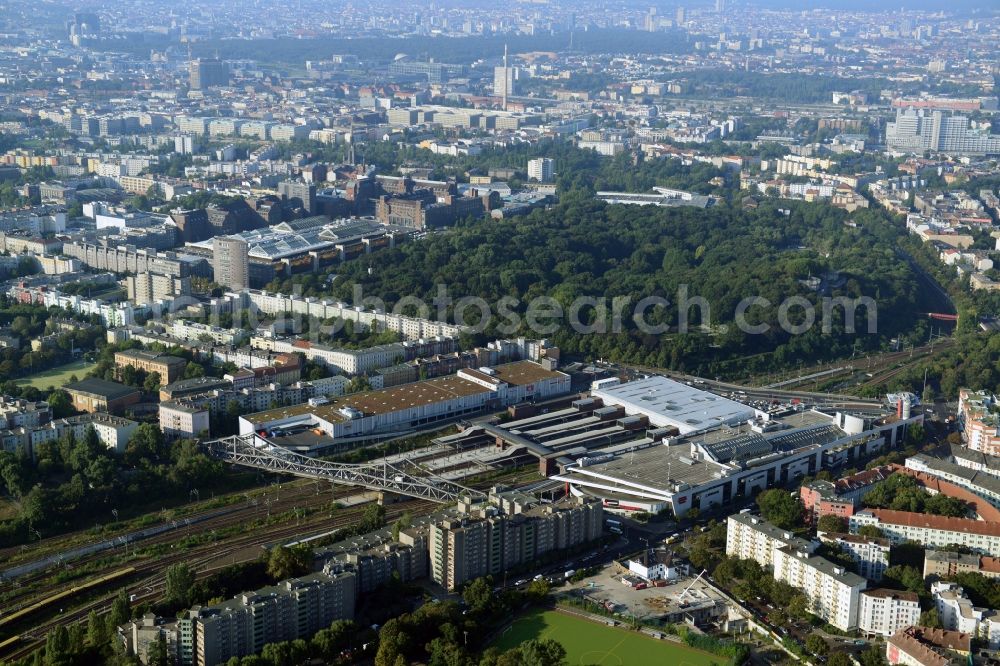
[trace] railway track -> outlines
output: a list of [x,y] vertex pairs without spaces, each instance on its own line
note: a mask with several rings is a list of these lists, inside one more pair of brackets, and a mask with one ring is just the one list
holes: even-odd
[[[311,534],[334,531],[356,523],[364,509],[363,504],[336,511],[332,517],[322,512],[314,512],[294,519],[296,523],[266,524],[270,514],[275,516],[287,514],[294,509],[315,509],[345,497],[365,493],[361,488],[334,486],[332,492],[323,483],[312,480],[292,480],[249,498],[241,511],[216,517],[194,524],[179,524],[176,530],[138,542],[131,557],[123,549],[124,563],[116,559],[115,566],[134,566],[135,572],[124,581],[126,589],[135,590],[134,604],[156,600],[163,592],[166,568],[184,561],[197,571],[200,578],[228,566],[254,559],[260,554],[252,552],[254,548]],[[118,590],[89,598],[66,611],[60,608],[57,615],[36,623],[27,632],[16,634],[17,625],[0,632],[0,659],[16,660],[29,655],[42,645],[48,632],[59,625],[71,625],[85,620],[92,610],[102,614],[108,611]],[[204,535],[218,529],[225,529],[263,517],[266,523],[249,534],[236,535],[167,553],[149,555],[149,550],[197,535]],[[431,500],[407,499],[387,506],[385,519],[390,523],[405,512],[417,514],[427,513],[440,504]],[[487,487],[499,482],[520,477],[525,470],[516,468],[480,481],[470,483],[471,487]],[[109,554],[103,553],[78,560],[70,566],[78,568],[99,563]],[[35,599],[18,596],[20,607],[33,603]],[[44,575],[23,582],[38,585],[46,581]],[[220,556],[220,546],[229,554]]]
[[[23,546],[0,548],[0,559],[5,565],[22,563],[26,559],[25,554],[30,553],[32,560],[92,544],[96,541],[88,529],[46,538],[33,544],[27,549]],[[278,494],[280,500],[291,499],[297,496],[305,496],[315,489],[313,481],[293,480],[282,484],[282,489]],[[275,490],[272,486],[244,492],[230,493],[227,498],[238,498],[242,504],[253,499],[262,499]],[[178,522],[194,519],[227,508],[227,506],[208,506],[213,501],[204,501],[206,507],[195,511],[188,515],[172,518]],[[134,527],[130,529],[124,528],[108,532],[97,537],[97,541],[119,538],[140,528]],[[334,494],[342,496],[354,492],[349,489],[335,487]],[[239,506],[235,503],[229,506]]]
[[[165,587],[165,570],[173,565],[184,562],[196,571],[197,578],[204,578],[226,567],[255,559],[256,555],[248,556],[247,549],[267,543],[298,537],[307,532],[324,530],[328,531],[350,526],[359,518],[364,509],[360,507],[339,511],[332,517],[324,517],[290,525],[277,525],[273,528],[225,540],[224,545],[231,558],[225,555],[220,556],[217,543],[207,544],[196,551],[185,550],[134,564],[135,572],[123,587],[134,591],[133,604],[156,600],[163,594]],[[46,633],[61,625],[71,625],[86,620],[92,610],[101,615],[108,612],[119,591],[115,590],[88,600],[67,612],[62,611],[55,617],[34,625],[30,631],[17,635],[18,641],[6,644],[6,655],[0,650],[0,659],[15,660],[28,656],[44,644]],[[413,499],[387,506],[386,519],[390,523],[405,512],[418,513],[428,511],[437,505],[434,501]]]
[[[270,493],[248,498],[231,513],[213,517],[198,523],[187,523],[178,520],[176,529],[135,542],[123,543],[110,551],[103,551],[87,555],[65,563],[64,567],[85,572],[100,563],[118,559],[131,548],[140,551],[146,550],[202,534],[224,529],[273,513],[282,513],[295,509],[311,510],[350,495],[356,489],[338,488],[333,492],[316,492],[317,488],[323,488],[311,482],[294,482],[287,487],[276,488]],[[10,593],[0,596],[4,609],[17,610],[27,604],[30,596],[37,592],[39,586],[53,583],[53,567],[35,573],[27,574],[16,579],[10,584],[23,592]]]

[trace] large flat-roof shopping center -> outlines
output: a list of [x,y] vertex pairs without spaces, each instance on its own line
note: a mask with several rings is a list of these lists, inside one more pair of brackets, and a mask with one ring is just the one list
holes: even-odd
[[[618,379],[596,381],[589,397],[570,396],[570,377],[547,364],[522,361],[490,368],[464,369],[453,375],[330,399],[312,399],[308,403],[240,416],[240,433],[282,438],[274,443],[309,454],[405,434],[455,420],[473,420],[462,432],[439,441],[467,447],[494,446],[511,455],[536,457],[542,474],[566,482],[574,495],[598,498],[607,510],[657,512],[668,508],[681,516],[693,507],[705,508],[743,498],[749,499],[765,488],[784,485],[825,468],[850,467],[902,441],[908,426],[922,421],[922,414],[892,413],[874,404],[862,410],[835,411],[788,404],[760,408],[657,375],[622,384]],[[512,405],[522,405],[503,420],[489,415]]]
[[[902,416],[876,408],[851,412],[808,409],[800,405],[769,413],[664,377],[652,377],[635,382],[595,386],[592,394],[603,406],[589,405],[596,410],[614,410],[620,434],[606,427],[600,436],[608,443],[559,457],[560,474],[555,477],[569,484],[574,494],[599,497],[608,509],[657,512],[670,507],[679,516],[693,507],[706,508],[738,498],[752,498],[758,491],[828,468],[850,464],[901,442],[909,425],[922,422],[922,415]],[[502,427],[527,440],[546,435],[545,421],[505,423]],[[559,428],[562,434],[575,430],[569,420]],[[587,445],[583,435],[572,443]]]

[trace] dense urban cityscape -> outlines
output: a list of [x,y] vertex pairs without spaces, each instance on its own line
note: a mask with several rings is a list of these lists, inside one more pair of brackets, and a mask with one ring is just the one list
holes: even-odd
[[1000,661],[1000,5],[964,0],[707,0],[400,4],[395,2],[5,0],[0,7],[0,666],[297,666],[302,664],[472,666],[763,666],[767,664],[986,666]]

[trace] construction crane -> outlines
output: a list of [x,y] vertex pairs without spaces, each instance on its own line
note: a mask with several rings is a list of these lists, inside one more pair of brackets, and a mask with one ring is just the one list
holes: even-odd
[[702,570],[694,580],[677,596],[678,602],[682,601],[689,591],[707,572],[707,570]]

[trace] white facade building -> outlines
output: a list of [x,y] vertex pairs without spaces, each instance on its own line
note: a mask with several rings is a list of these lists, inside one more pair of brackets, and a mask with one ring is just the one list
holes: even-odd
[[916,593],[885,589],[873,589],[861,592],[858,619],[858,628],[861,634],[888,637],[905,628],[919,623],[920,612],[919,597]]
[[527,168],[527,172],[529,179],[533,179],[543,183],[552,181],[554,175],[555,161],[550,158],[536,158],[528,161]]
[[159,403],[159,426],[165,437],[169,438],[184,437],[193,437],[203,432],[210,433],[210,412],[207,407],[174,401],[167,401]]
[[405,353],[403,345],[398,343],[375,346],[363,349],[350,349],[331,347],[295,338],[277,338],[262,336],[255,336],[250,340],[251,347],[279,353],[302,353],[306,360],[318,361],[339,372],[349,375],[363,375],[378,369],[389,367],[403,361]]
[[776,558],[775,553],[778,549],[790,546],[802,551],[811,552],[816,549],[816,544],[794,536],[791,532],[777,527],[757,516],[747,513],[740,513],[729,516],[727,523],[727,537],[726,552],[727,556],[756,561],[762,566],[773,566]]
[[975,607],[965,594],[963,588],[955,583],[943,581],[932,583],[931,592],[942,625],[945,629],[958,631],[978,637],[988,642],[990,649],[997,649],[1000,645],[1000,616],[993,610]]
[[167,335],[180,340],[189,341],[205,341],[210,339],[212,343],[217,345],[238,346],[245,342],[249,337],[249,332],[241,329],[228,329],[180,319],[173,320],[167,330]]
[[890,544],[888,540],[877,538],[869,538],[847,534],[830,535],[829,539],[843,551],[850,555],[858,567],[858,574],[872,581],[880,581],[889,565]]
[[850,531],[855,534],[863,525],[871,525],[879,528],[884,536],[894,545],[912,541],[931,547],[941,549],[955,544],[967,547],[974,552],[994,556],[1000,556],[1000,523],[992,523],[970,519],[956,518],[881,509],[868,509],[850,517]]
[[828,560],[788,546],[775,550],[774,578],[801,590],[809,601],[809,611],[841,630],[848,631],[857,627],[860,595],[868,583],[865,579]]

